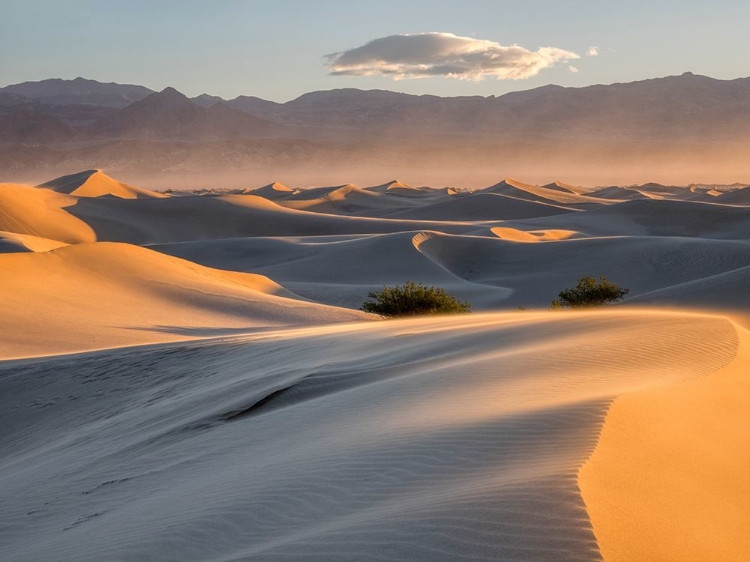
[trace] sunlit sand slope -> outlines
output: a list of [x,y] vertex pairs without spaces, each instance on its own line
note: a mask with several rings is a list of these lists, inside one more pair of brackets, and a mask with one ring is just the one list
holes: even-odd
[[29,252],[43,252],[63,246],[68,244],[58,241],[31,235],[0,231],[0,253]]
[[[609,411],[596,450],[581,470],[579,483],[605,561],[657,560],[678,562],[715,560],[743,562],[750,553],[750,512],[748,508],[750,481],[747,470],[750,465],[750,375],[750,332],[739,329],[739,350],[732,364],[720,373],[674,386],[657,387],[618,397]],[[735,339],[728,334],[706,333],[707,345],[730,346]]]
[[0,254],[0,301],[3,309],[0,315],[0,358],[56,353],[204,336],[230,329],[342,321],[363,318],[361,313],[304,302],[264,276],[214,270],[139,247],[113,243],[96,243],[70,246],[43,253]]
[[[485,314],[301,328],[220,341],[214,340],[0,364],[0,469],[2,476],[0,523],[5,558],[16,562],[46,560],[457,560],[601,560],[596,537],[578,487],[578,470],[595,448],[611,400],[634,393],[668,393],[696,384],[711,388],[713,377],[738,357],[737,327],[720,317],[685,314],[611,311],[600,313],[570,314],[539,313]],[[670,442],[670,467],[701,451],[723,450],[722,443]],[[723,475],[729,464],[746,479],[746,462],[724,456],[708,463],[699,478]],[[740,432],[719,435],[729,451],[748,443]],[[613,454],[636,458],[645,453],[634,444]],[[659,425],[642,429],[647,439],[659,432]],[[738,502],[746,489],[729,485]],[[598,486],[617,485],[608,479]]]
[[96,197],[109,196],[126,199],[144,198],[165,198],[164,194],[126,184],[110,177],[100,170],[89,170],[79,173],[63,176],[42,184],[41,187],[45,187],[57,192],[83,197]]
[[570,205],[601,205],[609,202],[593,198],[587,196],[570,189],[560,189],[560,184],[552,184],[552,186],[539,186],[521,182],[511,178],[507,178],[502,181],[481,191],[485,193],[494,193],[531,201],[535,201],[547,203]]
[[76,204],[76,198],[54,192],[50,190],[15,184],[0,184],[0,231],[4,231],[50,239],[68,243],[91,242],[97,240],[94,230],[85,222],[68,213],[66,208]]

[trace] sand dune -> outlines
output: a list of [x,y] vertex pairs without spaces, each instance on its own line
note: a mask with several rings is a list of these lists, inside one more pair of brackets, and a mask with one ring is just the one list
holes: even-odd
[[636,296],[632,303],[653,303],[661,305],[682,306],[688,306],[715,310],[738,315],[747,326],[750,320],[750,265],[689,281],[672,285]]
[[659,199],[690,199],[693,195],[691,191],[683,186],[679,186],[665,185],[653,182],[650,182],[636,187],[638,191],[644,194],[650,195],[654,198]]
[[382,233],[429,228],[437,228],[457,232],[466,232],[474,227],[449,222],[396,220],[341,216],[288,209],[264,198],[251,195],[210,195],[177,197],[159,200],[144,199],[125,201],[98,198],[94,199],[79,199],[75,205],[66,210],[91,226],[99,240],[128,242],[140,244],[255,236],[292,236]]
[[296,191],[279,182],[274,182],[262,187],[254,189],[249,188],[244,190],[243,193],[263,197],[267,199],[274,200],[285,198],[291,196]]
[[159,193],[122,183],[106,175],[100,170],[90,170],[60,177],[40,185],[57,192],[82,197],[91,197],[112,196],[127,199],[132,199],[145,197],[152,198],[164,198],[165,194]]
[[364,196],[376,197],[376,193],[366,192],[354,184],[349,183],[340,185],[308,188],[299,190],[295,197],[295,201],[317,201],[327,199],[341,199],[352,193],[362,194]]
[[653,236],[658,237],[677,236],[735,240],[750,239],[750,210],[742,207],[698,202],[671,200],[632,200],[618,203],[612,206],[590,209],[585,212],[550,217],[542,220],[528,219],[510,226],[526,229],[565,229],[578,231],[590,236]]
[[[447,235],[432,231],[411,232],[383,235],[281,239],[257,238],[156,245],[154,249],[208,266],[241,271],[253,271],[266,275],[299,294],[320,302],[357,308],[365,300],[367,293],[383,286],[415,280],[444,287],[480,310],[496,308],[546,307],[562,288],[574,285],[579,276],[604,274],[631,291],[630,297],[708,278],[750,265],[750,243],[743,241],[706,240],[691,238],[614,237],[610,238],[576,238],[577,234],[566,231],[527,232],[496,227],[491,230],[496,236]],[[736,295],[736,307],[750,307],[747,297]]]
[[[604,314],[495,314],[298,329],[235,339],[2,365],[0,381],[4,489],[9,495],[0,514],[6,555],[14,560],[146,559],[263,560],[346,560],[376,557],[382,560],[599,560],[598,533],[607,523],[597,514],[590,522],[586,510],[595,496],[579,492],[577,472],[593,450],[597,460],[599,432],[607,443],[610,402],[687,385],[674,383],[700,377],[711,389],[738,352],[737,330],[730,322],[717,317],[660,313],[611,312]],[[705,550],[744,542],[737,526],[721,534],[693,533],[692,540]],[[703,454],[707,445],[690,441],[677,444],[674,458]],[[709,505],[692,506],[683,523],[712,517]],[[726,516],[744,512],[740,495],[727,496]],[[648,532],[664,538],[673,527],[648,526]],[[745,421],[746,407],[734,412],[730,421]],[[622,539],[637,549],[641,534]],[[669,434],[658,424],[648,430],[655,436]],[[49,463],[54,463],[56,478],[48,478]],[[714,467],[705,478],[726,474]],[[729,440],[737,447],[743,428]],[[666,558],[682,551],[665,547]],[[640,455],[637,441],[628,450]]]
[[750,361],[750,333],[739,328],[736,334],[706,333],[711,345],[736,346],[738,350],[729,366],[713,376],[703,377],[672,387],[658,387],[617,397],[609,410],[597,447],[580,472],[579,483],[601,553],[606,561],[657,560],[745,560],[750,549],[750,538],[746,531],[750,524],[746,500],[750,487],[745,468],[750,462],[750,451],[745,445],[750,437],[750,416],[747,405],[750,395],[747,372]]
[[19,234],[11,232],[4,232],[0,231],[0,253],[25,252],[43,252],[67,245],[66,243],[41,237],[24,234]]
[[[400,210],[409,209],[431,202],[446,199],[447,194],[442,191],[424,187],[420,188],[410,186],[395,180],[376,186],[361,188],[353,184],[346,184],[338,186],[301,189],[288,196],[280,197],[268,197],[284,207],[321,213],[379,217],[386,216]],[[251,194],[262,194],[256,192]]]
[[546,189],[550,189],[560,191],[566,193],[570,193],[577,194],[577,189],[573,186],[564,183],[559,181],[556,181],[540,186]]
[[[622,286],[630,289],[630,298],[641,294],[733,271],[750,264],[750,243],[743,241],[729,241],[663,237],[626,237],[575,239],[539,244],[532,244],[486,237],[449,235],[430,232],[424,234],[418,244],[419,251],[457,276],[479,284],[494,285],[512,290],[504,306],[547,306],[561,289],[575,285],[579,275],[597,276],[603,274]],[[750,300],[744,297],[736,301],[735,307],[750,307]]]
[[301,301],[264,276],[214,270],[145,249],[124,244],[98,243],[69,246],[45,253],[0,255],[0,298],[3,303],[0,328],[4,336],[0,342],[0,358],[68,352],[158,341],[178,340],[220,333],[224,329],[245,329],[292,324],[315,323],[359,319],[362,314]]
[[462,220],[467,221],[496,220],[508,220],[549,216],[573,212],[577,209],[536,201],[528,201],[493,193],[480,193],[453,196],[451,199],[388,214],[388,218],[394,218],[414,220]]
[[68,208],[76,203],[77,199],[48,190],[14,184],[0,184],[0,231],[33,236],[69,243],[91,242],[96,240],[96,235],[91,227],[68,212]]
[[520,242],[529,242],[552,241],[564,240],[580,236],[580,233],[568,230],[551,230],[527,231],[506,227],[494,227],[490,229],[493,234],[499,238],[509,240]]
[[381,193],[386,192],[391,195],[397,195],[403,197],[421,197],[430,194],[437,194],[441,191],[424,186],[418,187],[409,185],[398,180],[393,180],[383,184],[364,188],[370,191],[379,192]]
[[339,306],[358,308],[366,299],[369,292],[379,290],[385,285],[401,284],[412,279],[443,287],[464,300],[469,300],[478,309],[489,309],[501,305],[511,292],[507,289],[474,283],[455,275],[417,250],[415,243],[418,233],[404,232],[393,234],[338,237],[303,237],[294,239],[266,238],[244,238],[225,240],[181,243],[151,246],[156,250],[201,264],[222,269],[257,272],[270,277],[296,293],[316,301]]
[[610,186],[608,187],[600,188],[590,192],[588,195],[592,197],[601,198],[612,200],[621,201],[637,199],[652,199],[656,197],[641,192],[636,189],[632,188],[616,186]]
[[486,193],[499,194],[520,199],[556,205],[606,204],[606,202],[580,194],[568,189],[560,189],[559,184],[553,184],[554,187],[545,187],[524,183],[511,178],[507,178],[502,181],[479,192]]
[[569,184],[559,181],[555,181],[541,186],[548,189],[556,190],[569,193],[581,195],[589,195],[590,190],[586,188]]
[[374,213],[418,205],[418,202],[412,202],[408,199],[393,197],[392,192],[387,190],[382,192],[360,188],[351,184],[330,188],[315,188],[307,190],[302,190],[292,198],[287,198],[280,202],[282,206],[293,209],[312,211],[320,213],[341,214],[367,216]]
[[715,200],[718,203],[729,205],[750,206],[750,187],[746,187],[723,193]]

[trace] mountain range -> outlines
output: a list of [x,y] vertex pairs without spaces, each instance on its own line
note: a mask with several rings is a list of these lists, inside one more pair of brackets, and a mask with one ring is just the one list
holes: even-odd
[[[157,93],[143,86],[100,82],[78,78],[71,80],[52,79],[0,87],[0,168],[19,176],[65,171],[75,163],[77,169],[115,164],[116,171],[139,173],[208,172],[213,168],[229,173],[276,169],[305,169],[338,166],[360,170],[387,167],[402,170],[463,169],[473,177],[480,170],[503,166],[502,172],[577,168],[585,174],[599,177],[606,168],[619,174],[636,166],[665,180],[664,173],[700,173],[689,181],[735,181],[750,173],[750,78],[721,80],[689,73],[629,83],[570,88],[551,85],[497,96],[444,97],[377,90],[341,89],[308,93],[283,104],[247,95],[227,100],[206,93],[191,99],[170,87]],[[611,178],[623,181],[647,178]]]

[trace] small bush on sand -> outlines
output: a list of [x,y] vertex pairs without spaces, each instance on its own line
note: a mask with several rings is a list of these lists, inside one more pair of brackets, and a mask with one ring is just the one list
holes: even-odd
[[408,280],[403,286],[390,287],[386,286],[380,291],[368,293],[368,300],[363,303],[361,310],[387,317],[437,314],[466,313],[472,311],[469,303],[459,301],[453,296],[446,293],[444,289],[432,286],[426,286],[422,283],[416,283]]
[[552,301],[552,309],[573,308],[580,308],[603,305],[621,300],[628,294],[629,289],[621,288],[617,285],[609,281],[602,275],[598,280],[594,278],[585,276],[579,278],[577,285],[575,287],[563,290],[559,293],[558,298]]

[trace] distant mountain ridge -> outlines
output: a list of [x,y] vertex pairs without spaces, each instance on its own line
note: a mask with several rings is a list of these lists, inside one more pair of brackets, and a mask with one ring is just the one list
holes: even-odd
[[27,82],[6,86],[0,90],[13,94],[19,94],[43,103],[55,105],[85,104],[106,107],[124,107],[153,93],[151,89],[138,85],[110,83],[104,83],[79,77],[72,80],[56,79],[48,79],[36,82]]
[[214,140],[263,136],[273,136],[278,133],[278,126],[246,113],[233,109],[221,102],[206,107],[196,104],[173,88],[167,88],[160,92],[152,94],[93,123],[86,129],[88,133],[116,138],[144,138],[161,140],[170,139],[195,140]]
[[[444,97],[428,95],[413,95],[380,90],[341,89],[306,93],[286,103],[278,103],[251,96],[239,96],[229,101],[206,93],[191,99],[181,95],[180,101],[209,109],[215,106],[225,106],[280,125],[328,129],[353,129],[414,135],[456,133],[507,138],[515,137],[548,138],[572,136],[668,139],[673,136],[710,138],[750,134],[750,78],[722,80],[687,73],[680,75],[628,83],[571,88],[552,85],[498,96]],[[80,104],[104,107],[124,108],[156,93],[142,86],[109,84],[78,78],[70,81],[55,79],[8,86],[0,90],[0,95],[15,94],[51,106]],[[210,138],[233,138],[237,127],[227,121],[227,131],[210,130]],[[108,128],[100,124],[94,128],[99,130]],[[163,91],[177,92],[172,87]],[[8,106],[0,100],[0,108]]]
[[[635,166],[679,171],[698,164],[713,175],[693,176],[687,180],[734,181],[747,177],[713,176],[714,169],[750,170],[746,151],[750,141],[750,77],[725,81],[686,72],[682,75],[631,82],[573,88],[552,85],[498,96],[439,97],[378,90],[340,89],[307,93],[283,104],[244,94],[229,101],[206,93],[191,99],[171,87],[156,93],[142,86],[99,82],[84,79],[29,82],[0,88],[0,166],[16,170],[30,170],[74,159],[77,167],[98,168],[118,160],[124,169],[136,169],[147,161],[149,169],[191,170],[207,164],[227,170],[277,166],[396,166],[399,171],[411,167],[490,168],[503,163],[508,174],[521,173],[533,166]],[[245,139],[284,139],[267,145],[230,143]],[[128,148],[131,140],[152,142],[147,151]],[[185,148],[161,143],[190,142]],[[645,179],[625,177],[623,182]]]

